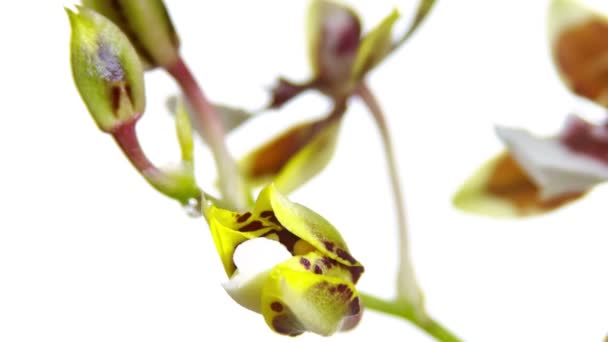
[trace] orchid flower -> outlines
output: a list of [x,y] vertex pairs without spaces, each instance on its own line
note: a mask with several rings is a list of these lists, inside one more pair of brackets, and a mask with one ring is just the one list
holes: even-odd
[[[224,286],[229,295],[242,306],[262,314],[269,327],[277,333],[295,336],[307,331],[327,336],[339,330],[345,330],[354,327],[361,317],[362,307],[355,285],[363,272],[363,266],[352,256],[340,234],[331,224],[315,212],[284,197],[272,184],[262,190],[252,211],[238,213],[212,206],[207,210],[206,215],[217,250],[229,280]],[[264,239],[274,242],[283,252],[285,258],[274,265],[249,275],[246,269],[235,263],[235,251],[248,240]]]
[[299,84],[281,77],[272,92],[272,98],[268,107],[272,109],[277,109],[306,90],[315,89],[331,98],[334,106],[330,113],[320,119],[302,123],[273,138],[263,145],[247,154],[239,163],[239,167],[251,185],[260,185],[272,179],[280,190],[287,193],[299,187],[324,169],[333,154],[341,122],[347,107],[348,97],[370,91],[364,84],[366,75],[409,38],[416,30],[434,5],[434,0],[420,0],[417,12],[406,33],[396,42],[392,37],[394,24],[400,17],[399,12],[395,9],[371,30],[363,35],[361,22],[355,11],[347,6],[331,0],[312,0],[307,13],[307,35],[309,59],[313,75],[310,80]]
[[[496,133],[508,149],[488,162],[467,181],[453,198],[454,204],[463,210],[479,214],[500,217],[528,216],[549,212],[581,198],[596,185],[608,180],[608,130],[606,124],[593,124],[571,114],[567,119],[563,129],[556,136],[544,138],[537,137],[523,130],[497,126]],[[575,0],[552,0],[548,17],[548,29],[550,46],[555,66],[564,83],[577,95],[592,101],[601,106],[608,107],[608,42],[608,17],[591,10]]]

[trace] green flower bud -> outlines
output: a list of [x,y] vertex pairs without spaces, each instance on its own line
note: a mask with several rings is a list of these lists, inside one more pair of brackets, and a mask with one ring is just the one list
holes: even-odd
[[178,58],[179,40],[164,3],[160,0],[118,0],[114,1],[102,0],[82,0],[83,5],[100,13],[115,23],[126,34],[137,51],[144,65],[148,69],[160,66],[172,65]]
[[145,106],[145,96],[142,66],[136,52],[127,38],[116,25],[104,17],[89,9],[80,8],[78,13],[66,9],[69,18],[72,31],[71,38],[71,64],[74,81],[81,96],[99,128],[105,132],[111,133],[122,124],[136,119],[143,113]]

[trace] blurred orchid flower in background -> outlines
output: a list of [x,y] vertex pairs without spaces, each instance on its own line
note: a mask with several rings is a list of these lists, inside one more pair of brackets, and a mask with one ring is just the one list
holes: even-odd
[[[555,137],[540,138],[520,129],[497,127],[496,133],[506,147],[506,151],[489,161],[466,182],[453,198],[454,205],[463,210],[478,214],[499,217],[514,217],[540,214],[554,210],[583,197],[596,185],[608,180],[608,121],[598,124],[591,123],[574,115],[569,115],[563,128]],[[608,23],[608,17],[592,10],[576,0],[552,0],[548,15],[548,31],[551,54],[557,71],[565,84],[572,92],[601,106],[608,107]]]
[[325,168],[333,155],[342,119],[347,109],[347,101],[352,96],[362,96],[358,93],[369,91],[364,83],[366,75],[377,66],[393,51],[403,44],[417,29],[433,6],[434,0],[421,0],[415,15],[406,32],[396,41],[392,38],[394,25],[400,17],[399,12],[395,9],[367,33],[362,35],[362,27],[359,17],[353,9],[338,2],[323,0],[312,0],[308,10],[307,25],[308,54],[313,75],[311,79],[300,84],[281,77],[272,92],[272,98],[267,108],[276,110],[306,90],[317,90],[333,100],[333,108],[329,113],[320,119],[299,124],[278,135],[247,154],[239,163],[240,169],[251,185],[259,185],[271,180],[283,193],[289,193],[305,183]]
[[[262,190],[251,212],[237,213],[213,206],[209,207],[205,215],[208,221],[214,241],[229,280],[224,286],[229,295],[241,305],[263,315],[269,327],[278,333],[293,336],[308,331],[327,336],[339,330],[348,330],[358,323],[362,314],[362,307],[355,285],[363,272],[363,266],[353,258],[339,232],[328,222],[315,212],[284,197],[272,184]],[[257,254],[249,256],[254,266],[246,267],[245,260],[234,255],[249,241],[261,239],[271,243],[275,247],[266,245]],[[278,249],[279,256],[275,264],[266,265],[261,254],[266,254],[273,249]]]

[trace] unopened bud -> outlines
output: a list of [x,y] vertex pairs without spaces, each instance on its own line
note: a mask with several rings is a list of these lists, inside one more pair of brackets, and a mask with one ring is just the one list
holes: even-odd
[[115,23],[126,34],[137,51],[146,68],[151,68],[173,64],[178,58],[179,40],[166,8],[162,0],[117,0],[113,1],[103,0],[82,0],[83,5],[100,13]]
[[71,64],[74,81],[81,96],[99,128],[105,132],[111,133],[120,125],[138,118],[145,109],[145,97],[142,65],[134,49],[128,39],[117,26],[103,16],[87,8],[79,8],[78,12],[66,10],[69,18],[72,31],[71,36]]

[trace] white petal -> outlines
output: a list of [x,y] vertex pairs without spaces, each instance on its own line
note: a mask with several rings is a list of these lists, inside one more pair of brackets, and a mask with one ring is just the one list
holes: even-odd
[[244,307],[256,312],[261,312],[261,290],[268,275],[274,266],[292,257],[288,250],[279,242],[265,238],[258,238],[243,242],[236,249],[233,257],[237,270],[229,280],[222,285],[229,295],[238,303]]
[[496,127],[496,132],[499,137],[508,148],[519,165],[526,171],[533,181],[540,189],[541,198],[545,200],[562,195],[575,192],[582,192],[588,190],[595,185],[608,179],[608,166],[592,158],[579,153],[574,153],[560,143],[559,139],[555,137],[540,139],[523,130],[503,127]]

